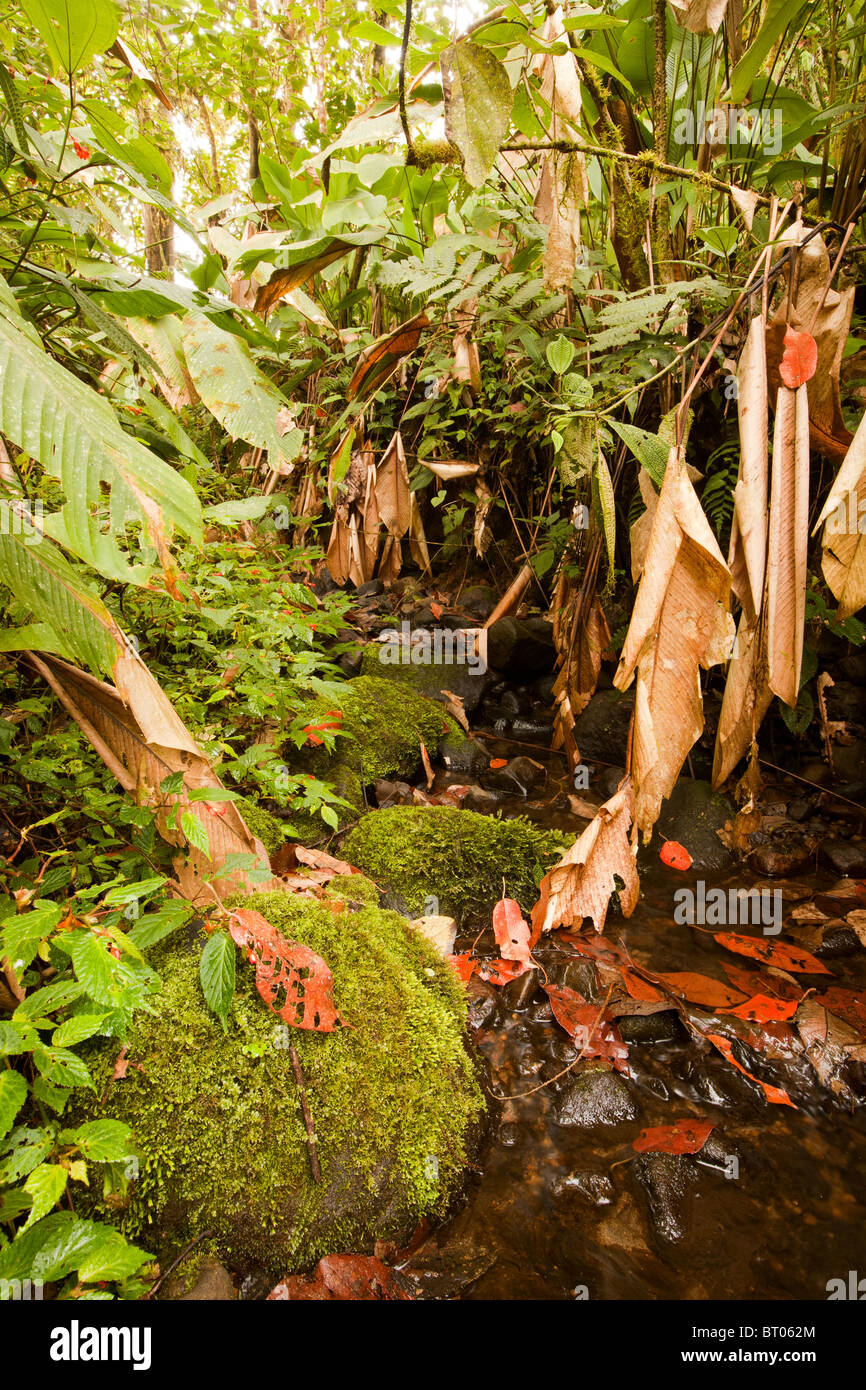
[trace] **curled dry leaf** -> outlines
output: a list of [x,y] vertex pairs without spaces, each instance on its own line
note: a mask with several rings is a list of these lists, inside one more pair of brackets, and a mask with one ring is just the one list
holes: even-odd
[[723,660],[732,648],[733,624],[728,608],[731,576],[687,473],[683,450],[671,449],[653,522],[645,565],[614,685],[624,691],[637,676],[632,762],[635,791],[635,821],[647,841],[660,812],[662,800],[670,794],[687,754],[704,729],[699,672]]
[[823,524],[823,574],[839,606],[839,618],[846,618],[866,606],[866,529],[862,529],[866,515],[866,415],[864,415],[822,509],[815,530]]
[[628,833],[634,813],[634,798],[630,778],[625,778],[613,796],[603,804],[576,842],[542,879],[539,900],[532,912],[532,943],[536,942],[542,933],[560,926],[580,926],[584,918],[589,918],[598,932],[603,930],[611,895],[620,884],[619,900],[624,916],[630,916],[639,898],[639,881]]
[[333,998],[333,976],[326,962],[307,945],[288,941],[259,912],[249,909],[232,911],[229,921],[229,932],[237,946],[248,948],[254,957],[257,991],[268,1007],[289,1026],[326,1033],[346,1025],[335,1006]]
[[423,329],[429,326],[430,321],[425,312],[421,312],[379,339],[361,353],[347,390],[348,399],[352,400],[362,394],[371,397],[383,384],[404,358],[417,349]]
[[767,605],[768,678],[770,689],[789,706],[795,706],[798,700],[804,630],[807,569],[809,487],[809,445],[807,388],[803,385],[794,392],[782,385],[777,396],[769,527]]

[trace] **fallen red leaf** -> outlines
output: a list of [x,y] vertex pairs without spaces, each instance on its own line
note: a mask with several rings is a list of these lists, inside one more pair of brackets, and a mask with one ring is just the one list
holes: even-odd
[[784,384],[791,389],[795,389],[806,383],[814,376],[817,366],[817,342],[808,332],[795,330],[789,326],[786,330],[784,338],[784,350],[779,367],[779,374]]
[[664,996],[660,990],[627,967],[623,967],[621,972],[624,984],[629,995],[632,999],[655,1002],[661,1000]]
[[672,972],[664,974],[659,974],[657,978],[675,994],[699,1006],[711,1009],[726,1009],[745,1001],[742,993],[710,977],[692,972]]
[[446,957],[464,984],[467,984],[470,979],[477,968],[478,962],[472,958],[469,952],[459,954],[453,954]]
[[682,1119],[670,1125],[642,1129],[632,1145],[635,1152],[660,1152],[674,1154],[694,1154],[702,1148],[714,1127],[713,1122],[698,1120]]
[[617,1071],[628,1071],[628,1049],[611,1017],[601,1011],[598,1005],[587,1003],[578,992],[569,988],[544,985],[553,1013],[557,1021],[579,1046],[583,1056],[591,1058],[602,1058],[611,1062]]
[[504,986],[525,973],[528,967],[522,963],[500,959],[492,959],[479,964],[478,973],[482,979],[494,985]]
[[725,1011],[744,1020],[765,1023],[772,1021],[787,1021],[793,1017],[798,1007],[797,1000],[783,1000],[762,994],[756,994],[737,1006]]
[[838,987],[830,987],[821,994],[815,995],[816,1002],[822,1005],[827,1011],[845,1022],[863,1037],[866,1037],[866,991],[856,991]]
[[437,621],[441,620],[443,613],[443,608],[439,603],[431,602],[430,609]]
[[732,984],[749,998],[758,992],[787,1001],[794,1000],[798,1002],[802,998],[803,987],[763,971],[746,970],[738,965],[723,961],[722,966]]
[[732,933],[714,933],[713,935],[718,944],[736,953],[752,958],[761,960],[778,968],[799,973],[832,975],[832,974],[817,958],[801,948],[784,942]]
[[288,941],[256,910],[238,910],[230,913],[229,932],[236,945],[250,950],[255,954],[256,988],[261,998],[287,1025],[327,1033],[345,1025],[333,1002],[333,976],[326,962],[311,949],[303,944]]
[[673,841],[666,841],[661,848],[659,856],[663,864],[683,872],[692,866],[693,860],[686,848],[677,842]]
[[497,903],[493,910],[493,927],[495,939],[504,959],[520,962],[526,966],[531,965],[530,938],[530,926],[524,919],[519,904],[513,900],[505,898]]
[[722,1036],[707,1033],[706,1036],[722,1054],[728,1062],[749,1079],[754,1082],[762,1089],[769,1103],[785,1105],[795,1109],[799,1108],[790,1099],[785,1091],[762,1081],[753,1075],[735,1059],[731,1042]]
[[489,765],[489,769],[499,769],[507,766],[508,759],[498,758],[490,760]]
[[393,1270],[374,1256],[334,1255],[322,1258],[312,1276],[294,1275],[277,1284],[268,1296],[268,1301],[384,1301],[407,1300],[412,1297],[398,1281]]

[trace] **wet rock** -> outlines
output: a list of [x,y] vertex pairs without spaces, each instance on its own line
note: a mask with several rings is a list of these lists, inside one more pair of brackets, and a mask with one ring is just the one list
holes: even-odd
[[494,769],[488,768],[481,776],[481,785],[490,790],[500,790],[509,795],[523,795],[544,781],[546,775],[544,767],[529,757],[520,756],[510,760],[504,768]]
[[557,676],[553,673],[548,673],[537,679],[532,685],[532,692],[535,697],[546,705],[552,704],[553,696],[553,690]]
[[683,1239],[688,1230],[691,1203],[697,1179],[695,1164],[690,1156],[659,1153],[639,1155],[632,1165],[635,1175],[646,1193],[651,1223],[656,1234],[662,1241],[674,1243]]
[[755,1096],[753,1085],[735,1069],[720,1062],[698,1058],[689,1062],[685,1070],[685,1080],[692,1087],[695,1098],[723,1107],[728,1107],[754,1102]]
[[820,848],[820,860],[841,877],[860,877],[866,874],[866,845],[861,842],[848,842],[836,839],[828,839],[823,842]]
[[467,988],[468,998],[468,1015],[467,1020],[470,1030],[476,1030],[482,1028],[492,1019],[497,1010],[499,1001],[497,991],[494,986],[473,976],[470,980]]
[[812,809],[812,805],[810,801],[803,799],[796,799],[787,804],[787,814],[789,818],[797,822],[802,822],[807,818]]
[[498,795],[495,791],[477,786],[471,787],[463,799],[462,804],[464,809],[483,814],[493,814],[503,797],[502,793]]
[[439,744],[438,755],[449,772],[462,775],[467,774],[474,777],[489,765],[489,757],[485,749],[473,739],[466,739],[446,734]]
[[317,596],[322,597],[339,589],[341,586],[334,581],[327,568],[323,566],[322,570],[316,577],[310,587]]
[[812,836],[792,825],[790,829],[784,827],[768,836],[765,842],[757,844],[750,855],[750,863],[756,872],[773,877],[784,877],[801,872],[809,867],[814,860],[815,841]]
[[454,918],[445,915],[429,914],[411,920],[411,924],[424,938],[430,942],[441,956],[446,957],[453,953],[457,927]]
[[380,579],[371,579],[363,583],[357,587],[356,593],[359,598],[363,598],[377,596],[383,594],[385,589],[384,582]]
[[601,1207],[611,1204],[614,1199],[614,1188],[611,1179],[606,1175],[592,1172],[588,1170],[576,1170],[557,1179],[553,1185],[554,1196],[578,1196],[594,1206]]
[[489,666],[506,676],[514,675],[523,680],[550,671],[556,658],[551,624],[542,618],[518,619],[510,616],[498,619],[488,630],[487,641],[487,661]]
[[574,990],[587,1000],[591,1000],[597,992],[597,979],[595,967],[591,961],[564,955],[561,951],[541,949],[534,951],[534,957],[545,970],[548,982],[558,988],[568,988]]
[[649,1044],[677,1040],[684,1036],[675,1011],[664,1010],[654,1014],[621,1016],[617,1020],[617,1026],[623,1041],[628,1043]]
[[492,587],[485,585],[473,585],[465,589],[460,596],[459,604],[468,614],[486,619],[493,610],[497,601],[497,597]]
[[860,941],[853,928],[843,922],[831,923],[824,930],[820,945],[815,949],[815,954],[822,959],[848,956],[856,954],[862,949]]
[[863,770],[866,765],[866,740],[860,738],[855,740],[850,744],[842,744],[834,745],[833,754],[834,768],[838,776],[847,780],[856,780],[862,776]]
[[535,995],[542,975],[539,970],[532,968],[503,987],[501,991],[502,1008],[506,1012],[521,1012],[529,1007]]
[[546,719],[525,717],[521,716],[512,721],[512,732],[515,738],[536,739],[542,739],[548,743],[551,732],[551,719]]
[[618,765],[624,756],[627,744],[629,726],[634,705],[634,696],[630,693],[623,694],[615,690],[596,691],[585,710],[576,721],[574,733],[582,758],[587,761],[598,757],[602,762]]
[[265,1301],[273,1286],[273,1279],[269,1277],[265,1271],[255,1271],[247,1275],[242,1279],[240,1287],[240,1299],[244,1301]]
[[377,804],[380,807],[411,802],[413,789],[410,784],[400,781],[381,778],[374,781],[373,788]]
[[613,766],[604,769],[601,773],[593,782],[593,791],[597,792],[604,800],[608,800],[616,791],[625,774],[625,768],[617,766]]
[[223,1265],[213,1257],[205,1257],[197,1269],[195,1280],[190,1286],[189,1276],[184,1276],[181,1269],[166,1282],[164,1293],[165,1298],[180,1301],[235,1301],[239,1296],[230,1275]]
[[700,871],[716,871],[729,867],[733,857],[716,834],[734,814],[726,797],[713,790],[709,781],[680,777],[670,798],[663,803],[653,840],[655,854],[664,840],[673,840],[683,845],[692,857],[694,869]]
[[592,1070],[583,1073],[567,1083],[557,1097],[553,1107],[554,1123],[564,1127],[575,1127],[588,1130],[600,1126],[611,1126],[637,1119],[641,1113],[641,1106],[628,1087],[615,1072]]
[[512,1122],[504,1122],[500,1127],[497,1137],[500,1144],[507,1148],[515,1147],[519,1139],[519,1129],[518,1125]]

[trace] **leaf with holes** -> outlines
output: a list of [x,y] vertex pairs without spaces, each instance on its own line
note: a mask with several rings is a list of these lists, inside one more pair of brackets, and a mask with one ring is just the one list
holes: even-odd
[[232,912],[229,923],[229,932],[236,945],[248,949],[256,969],[256,987],[262,999],[287,1025],[326,1033],[346,1025],[335,1006],[333,998],[333,976],[326,962],[306,945],[287,941],[258,911],[245,909]]
[[493,927],[495,939],[504,959],[520,962],[528,966],[532,963],[529,943],[530,933],[530,926],[523,918],[522,910],[516,901],[504,898],[495,905],[493,912]]

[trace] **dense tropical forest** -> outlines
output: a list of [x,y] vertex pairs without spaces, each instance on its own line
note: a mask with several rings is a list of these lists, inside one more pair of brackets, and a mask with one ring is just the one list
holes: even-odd
[[20,0],[0,11],[0,1302],[855,1298],[866,1203],[866,241],[866,9],[861,0],[516,0],[488,9],[482,0]]

